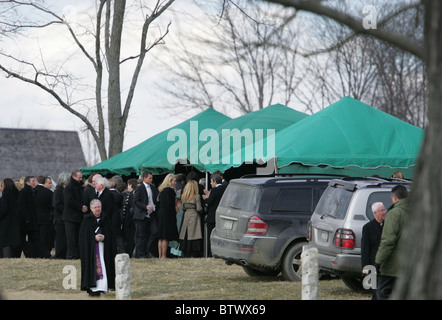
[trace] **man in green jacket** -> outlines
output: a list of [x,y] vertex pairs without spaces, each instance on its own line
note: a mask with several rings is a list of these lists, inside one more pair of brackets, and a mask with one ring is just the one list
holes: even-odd
[[391,194],[393,205],[388,209],[384,223],[380,244],[376,255],[375,262],[378,268],[379,273],[377,277],[377,292],[379,300],[383,300],[388,299],[393,289],[395,281],[399,271],[399,243],[402,232],[403,221],[408,213],[407,201],[408,191],[404,185],[397,185],[392,189]]

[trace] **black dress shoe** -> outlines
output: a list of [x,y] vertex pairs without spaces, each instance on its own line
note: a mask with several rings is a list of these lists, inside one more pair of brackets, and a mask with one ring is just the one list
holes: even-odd
[[99,297],[101,295],[101,291],[93,292],[94,291],[89,291],[89,296],[95,297]]

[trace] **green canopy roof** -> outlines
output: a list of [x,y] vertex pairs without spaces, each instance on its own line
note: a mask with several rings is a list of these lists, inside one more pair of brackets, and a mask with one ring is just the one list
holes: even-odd
[[[213,133],[213,138],[218,137],[219,144],[213,143],[213,139],[209,139],[202,141],[198,144],[198,151],[194,147],[193,152],[199,152],[200,156],[198,162],[190,162],[201,171],[207,171],[212,172],[216,170],[224,171],[232,167],[238,167],[246,161],[253,161],[257,153],[262,153],[266,154],[268,137],[297,122],[309,116],[308,115],[283,105],[279,104],[275,104],[230,120],[225,122],[215,129]],[[207,151],[208,156],[204,160],[205,151]],[[210,146],[214,148],[209,153]],[[217,156],[211,157],[214,153]],[[259,151],[256,146],[259,146]]]
[[134,147],[101,162],[91,167],[80,169],[84,174],[99,173],[104,175],[109,173],[123,175],[139,174],[144,171],[148,170],[155,174],[161,174],[174,172],[175,166],[178,160],[185,162],[190,158],[190,147],[191,141],[195,141],[202,130],[209,128],[217,127],[221,124],[232,119],[210,108],[193,117],[169,129],[157,134]]
[[424,130],[400,120],[397,118],[350,97],[345,97],[339,101],[301,121],[277,133],[276,138],[276,153],[279,172],[295,172],[306,173],[310,172],[337,173],[336,169],[342,169],[339,174],[359,175],[386,174],[399,169],[410,176],[420,149],[424,134]]

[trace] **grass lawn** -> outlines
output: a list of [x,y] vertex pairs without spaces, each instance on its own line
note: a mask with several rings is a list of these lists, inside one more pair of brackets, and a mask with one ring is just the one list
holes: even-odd
[[[240,266],[227,266],[222,260],[210,258],[188,259],[131,259],[131,287],[133,300],[301,300],[301,282],[285,282],[281,276],[255,278],[247,276]],[[21,300],[77,300],[90,299],[86,292],[80,290],[80,260],[53,260],[20,258],[22,259],[0,259],[0,289],[4,299]],[[341,280],[320,280],[318,294],[320,300],[368,300],[372,298],[370,294],[357,293],[347,288]],[[76,284],[76,289],[65,289],[62,281],[67,277],[72,276],[72,270],[76,270],[77,279]],[[98,299],[115,299],[115,292],[112,291]],[[67,271],[63,273],[65,266]]]

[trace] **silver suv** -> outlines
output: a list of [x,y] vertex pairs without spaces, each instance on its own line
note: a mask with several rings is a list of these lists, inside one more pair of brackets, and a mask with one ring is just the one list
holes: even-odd
[[371,207],[374,202],[382,202],[387,209],[392,205],[391,190],[395,185],[404,184],[409,188],[411,181],[398,179],[392,180],[380,178],[344,178],[337,180],[332,180],[318,203],[309,223],[309,244],[317,248],[319,253],[318,262],[321,273],[339,276],[350,289],[357,290],[362,290],[361,241],[362,229],[365,224],[374,218]]

